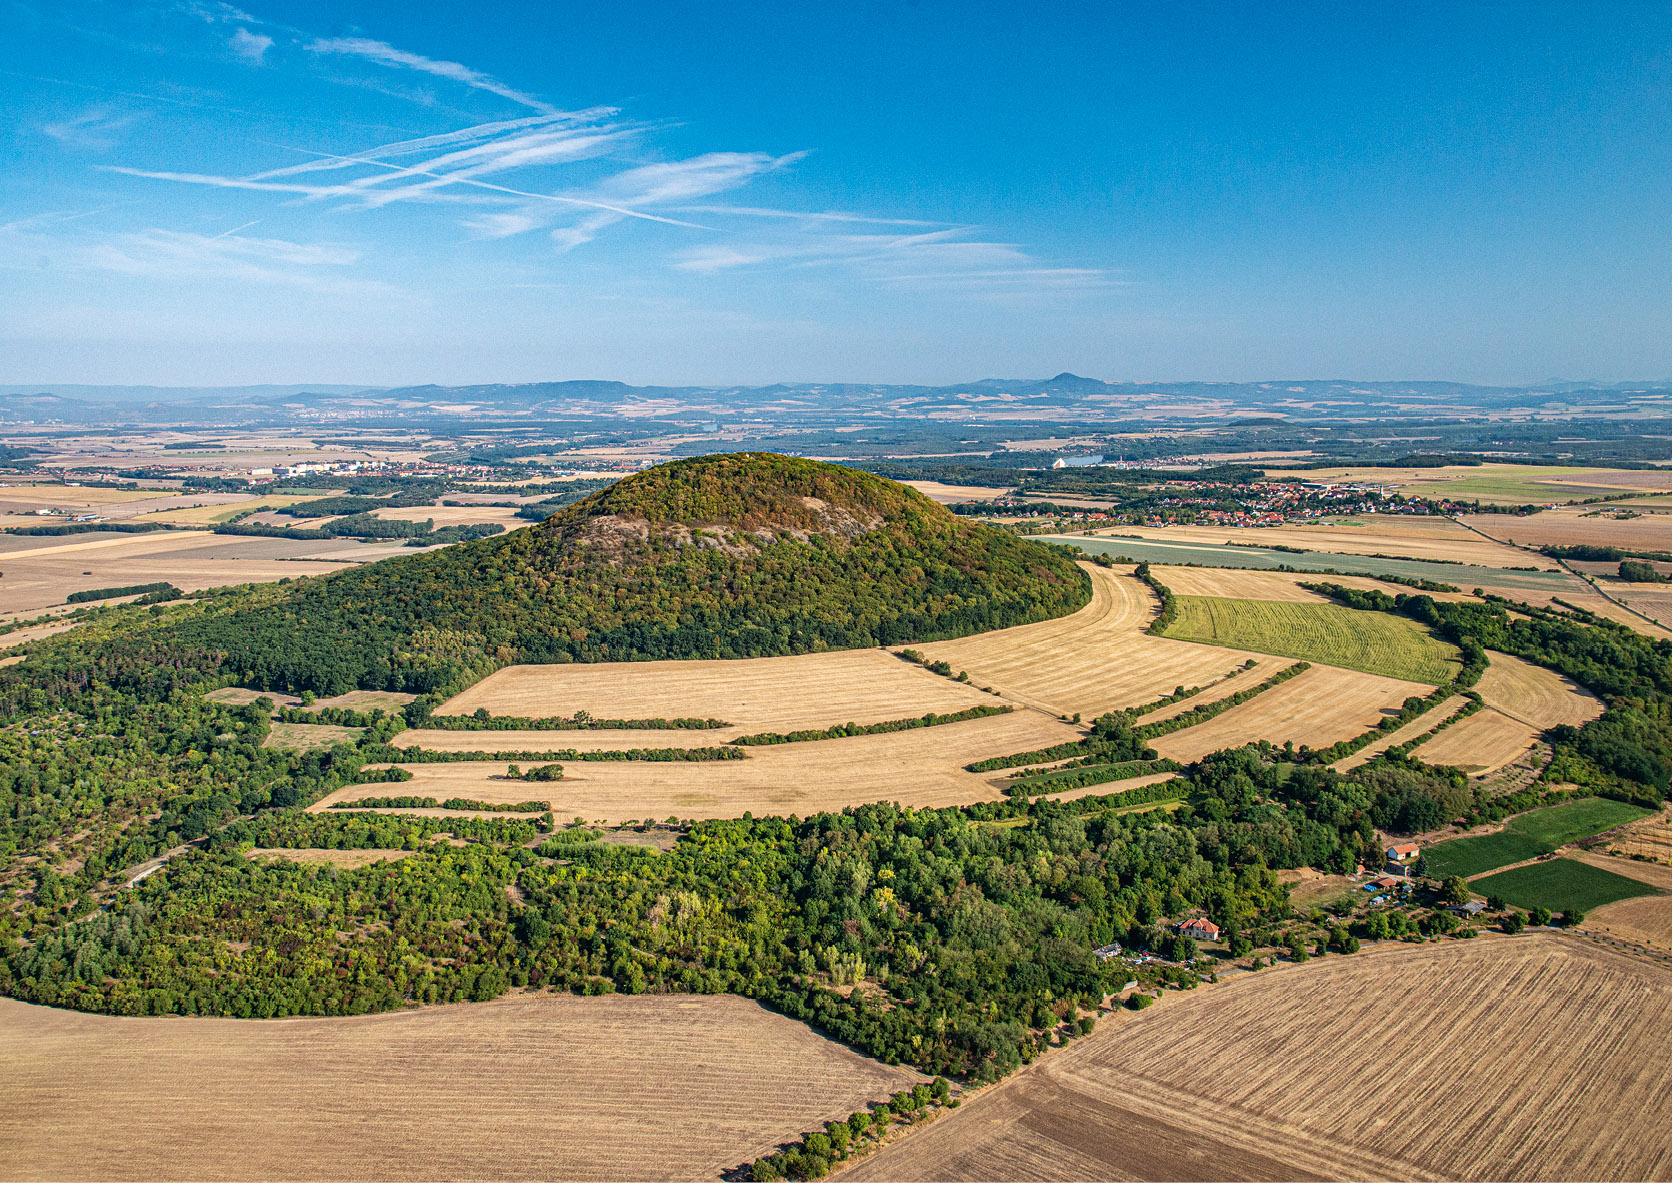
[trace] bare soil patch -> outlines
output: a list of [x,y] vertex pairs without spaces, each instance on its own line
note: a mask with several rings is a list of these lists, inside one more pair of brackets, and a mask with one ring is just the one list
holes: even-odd
[[[950,713],[995,701],[991,695],[933,674],[879,649],[742,660],[677,661],[515,666],[501,669],[436,709],[440,714],[468,714],[485,707],[493,715],[531,717],[571,716],[582,709],[599,718],[633,719],[691,717],[719,719],[754,733],[831,726],[848,722],[873,723],[937,713]],[[648,738],[672,733],[640,731],[641,741],[627,746],[674,746]]]
[[363,729],[319,724],[274,722],[263,746],[268,747],[308,750],[332,747],[340,743],[352,743],[361,736]]
[[322,864],[344,869],[353,869],[372,865],[381,861],[398,861],[413,852],[400,849],[333,849],[311,848],[253,848],[245,853],[248,858],[272,858],[299,863]]
[[618,997],[526,996],[493,1002],[351,1018],[271,1021],[93,1016],[0,1000],[0,1063],[9,1093],[0,1118],[4,1176],[19,1179],[213,1179],[484,1180],[707,1178],[922,1078],[866,1059],[752,1002],[733,997]]
[[1254,975],[1164,1000],[1148,1011],[1105,1017],[1097,1032],[856,1165],[845,1177],[881,1180],[1231,1178],[1662,1179],[1672,1170],[1672,1067],[1664,1054],[1664,1033],[1672,1019],[1672,974],[1654,964],[1570,937],[1541,934],[1418,946],[1392,945]]

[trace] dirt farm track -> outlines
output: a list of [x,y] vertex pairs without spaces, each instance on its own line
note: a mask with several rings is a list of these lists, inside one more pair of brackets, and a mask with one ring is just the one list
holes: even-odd
[[855,1180],[1111,1179],[1665,1179],[1672,1171],[1672,1063],[1665,1054],[1665,1034],[1672,1021],[1672,972],[1577,937],[1541,934],[1416,946],[1395,943],[1166,997],[1149,1011],[1108,1015],[1092,1037],[1045,1059],[841,1174]]
[[217,1179],[478,1180],[707,1178],[923,1078],[908,1070],[886,1067],[828,1041],[804,1026],[737,997],[536,996],[363,1017],[257,1021],[93,1016],[0,1000],[0,1177],[7,1179]]

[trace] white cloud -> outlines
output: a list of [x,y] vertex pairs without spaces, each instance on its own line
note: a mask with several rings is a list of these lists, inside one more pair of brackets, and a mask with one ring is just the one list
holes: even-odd
[[68,118],[43,125],[41,129],[45,134],[65,145],[82,149],[103,150],[114,147],[119,133],[136,121],[138,114],[116,110],[106,105],[96,105]]
[[551,112],[553,108],[541,100],[509,87],[493,78],[456,62],[432,59],[394,47],[386,43],[366,38],[315,39],[307,47],[311,52],[355,56],[391,67],[411,69],[456,81],[470,87],[491,93],[542,112]]
[[252,33],[246,28],[240,27],[235,30],[230,43],[234,52],[251,63],[258,64],[262,62],[267,51],[273,44],[273,38],[265,34]]

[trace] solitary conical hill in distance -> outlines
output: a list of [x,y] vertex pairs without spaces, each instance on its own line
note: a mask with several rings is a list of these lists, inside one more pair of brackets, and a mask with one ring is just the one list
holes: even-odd
[[1065,614],[1087,602],[1090,583],[1062,551],[960,518],[908,487],[861,471],[775,454],[743,453],[680,460],[632,475],[525,530],[298,583],[265,595],[265,600],[183,623],[178,637],[224,653],[224,668],[252,686],[334,693],[358,686],[432,693],[463,684],[502,664],[678,658],[744,658],[959,636]]

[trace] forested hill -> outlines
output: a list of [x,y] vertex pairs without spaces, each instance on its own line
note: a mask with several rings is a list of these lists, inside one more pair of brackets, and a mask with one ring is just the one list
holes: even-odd
[[1087,603],[1090,583],[1063,552],[958,518],[912,489],[861,471],[772,454],[729,454],[681,460],[629,477],[526,530],[281,587],[183,621],[166,638],[171,649],[216,654],[222,669],[252,687],[334,693],[357,687],[427,692],[457,686],[500,664],[668,658],[737,658],[867,646],[961,635],[1062,615]]

